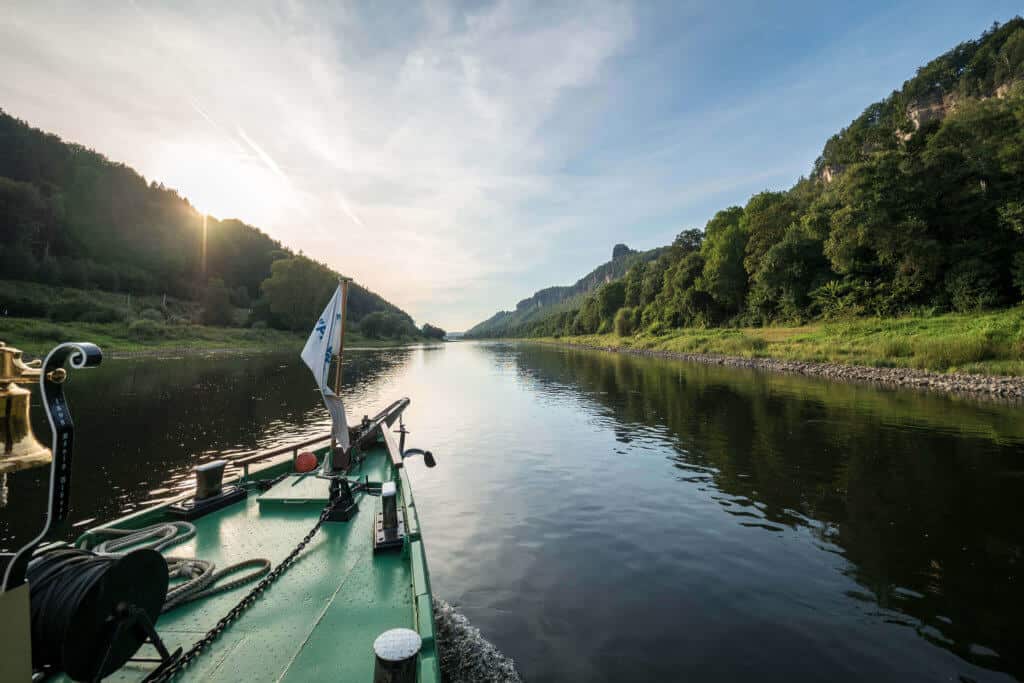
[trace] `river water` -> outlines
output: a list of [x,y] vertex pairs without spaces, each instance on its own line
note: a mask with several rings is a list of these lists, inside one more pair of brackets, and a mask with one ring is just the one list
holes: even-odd
[[[1024,678],[1024,524],[1024,408],[742,370],[525,344],[460,342],[435,347],[346,351],[345,379],[350,417],[372,412],[400,395],[410,395],[408,446],[433,449],[439,460],[435,470],[410,463],[436,596],[453,603],[518,665],[527,681],[773,680],[1009,681]],[[326,416],[307,371],[293,355],[110,360],[97,370],[75,371],[66,389],[78,429],[71,517],[78,527],[163,500],[191,486],[191,468],[205,460],[284,444],[325,431]],[[29,537],[43,510],[44,471],[10,475],[2,493],[0,544],[8,550]],[[37,405],[37,434],[47,434]]]

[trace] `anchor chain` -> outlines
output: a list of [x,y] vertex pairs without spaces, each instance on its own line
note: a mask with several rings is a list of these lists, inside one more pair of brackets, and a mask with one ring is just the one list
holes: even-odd
[[143,683],[164,683],[171,680],[182,671],[208,647],[237,619],[250,607],[271,584],[285,572],[314,537],[337,505],[341,502],[342,498],[338,498],[327,505],[321,513],[317,522],[289,554],[272,570],[264,577],[213,627],[176,660],[165,667],[160,667],[144,679]]

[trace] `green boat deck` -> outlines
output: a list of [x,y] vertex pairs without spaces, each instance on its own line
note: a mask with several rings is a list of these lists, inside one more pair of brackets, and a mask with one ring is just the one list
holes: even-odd
[[[440,681],[434,640],[432,604],[426,562],[409,481],[404,469],[394,469],[382,442],[369,450],[364,461],[349,473],[350,478],[364,478],[372,484],[393,479],[398,485],[400,511],[405,512],[408,533],[404,548],[374,554],[371,530],[380,503],[377,497],[356,493],[360,511],[348,522],[327,522],[289,569],[190,665],[181,679],[212,681],[372,681],[374,667],[373,640],[382,632],[399,626],[417,630],[423,639],[418,678],[421,683]],[[197,536],[164,552],[167,556],[193,557],[214,562],[220,568],[251,558],[268,558],[275,567],[309,531],[316,522],[328,498],[328,481],[292,473],[262,494],[255,487],[244,500],[195,520]],[[221,619],[253,586],[249,585],[190,603],[160,616],[156,628],[169,649],[187,649]],[[137,528],[170,519],[160,506],[106,525],[121,528]],[[155,664],[130,662],[107,680],[140,681]],[[292,470],[290,459],[252,475],[242,481],[266,480]],[[155,648],[146,644],[136,657],[156,657]]]

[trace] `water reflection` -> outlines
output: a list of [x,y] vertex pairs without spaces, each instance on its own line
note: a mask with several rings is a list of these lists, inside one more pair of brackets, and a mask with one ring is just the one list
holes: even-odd
[[1024,474],[1020,448],[1024,434],[1018,409],[802,379],[589,352],[527,347],[517,354],[522,378],[555,398],[575,390],[594,404],[602,418],[615,421],[615,436],[621,443],[672,441],[670,455],[678,480],[710,495],[738,525],[778,533],[797,528],[808,529],[820,549],[849,560],[843,570],[860,585],[844,594],[884,611],[883,619],[914,628],[919,635],[978,665],[1022,673],[1023,630],[1018,624],[1024,599],[1021,565],[1024,537],[1016,515]]
[[[1024,611],[1024,539],[1015,504],[1024,488],[1024,425],[1019,408],[801,378],[540,346],[465,342],[433,348],[351,352],[344,376],[353,418],[404,394],[414,399],[407,413],[411,446],[428,447],[438,455],[438,468],[409,463],[436,594],[456,605],[534,681],[709,680],[1019,680],[1024,674],[1024,630],[1016,623]],[[83,526],[189,487],[191,467],[205,459],[270,447],[324,431],[326,416],[306,369],[292,356],[113,361],[93,372],[75,374],[68,391],[79,427],[72,519]],[[8,478],[7,506],[0,515],[5,546],[28,536],[42,512],[42,472],[32,471]]]
[[[96,369],[73,373],[66,389],[76,424],[76,446],[72,503],[73,528],[164,500],[192,487],[192,469],[198,464],[219,457],[230,457],[278,446],[327,431],[329,420],[307,369],[291,356],[203,356],[173,359],[133,359],[109,360]],[[0,519],[0,546],[9,551],[38,527],[44,508],[48,469],[38,469],[16,474],[7,485],[13,485]],[[352,406],[359,406],[380,382],[400,371],[415,350],[399,349],[390,351],[350,353],[345,363],[343,392]],[[37,435],[48,444],[48,431],[43,410],[34,396],[33,425]]]

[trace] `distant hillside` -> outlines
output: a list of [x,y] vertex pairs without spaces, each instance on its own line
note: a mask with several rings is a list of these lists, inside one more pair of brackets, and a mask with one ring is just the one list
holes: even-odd
[[[32,127],[0,110],[0,278],[137,295],[165,295],[198,302],[228,297],[234,306],[253,310],[253,320],[280,327],[291,327],[286,314],[292,307],[287,301],[266,301],[262,287],[277,260],[299,260],[304,267],[281,272],[304,285],[291,287],[306,298],[323,298],[310,304],[313,308],[324,305],[323,290],[332,288],[337,274],[296,254],[258,229],[237,220],[208,220],[204,262],[202,215],[174,190],[146,179],[126,165],[110,161],[103,155]],[[350,290],[349,316],[355,323],[374,312],[395,318],[404,332],[412,330],[412,317],[374,293],[354,283]],[[231,324],[230,316],[216,324]],[[211,282],[217,291],[210,293]]]
[[918,69],[916,75],[888,97],[871,105],[847,127],[829,139],[815,165],[815,174],[829,181],[851,165],[868,161],[880,152],[901,150],[923,128],[926,133],[933,132],[942,120],[971,101],[1007,97],[1012,85],[1024,78],[1024,22],[1018,17],[1003,25],[995,24],[979,39],[964,42]]
[[572,285],[549,287],[538,291],[530,297],[519,301],[514,311],[500,311],[491,317],[467,330],[465,334],[466,338],[489,338],[505,336],[522,336],[528,326],[535,326],[540,321],[562,312],[578,308],[582,298],[604,284],[623,277],[630,268],[637,264],[657,259],[665,249],[659,248],[643,252],[636,251],[623,244],[618,244],[613,248],[612,259],[596,268]]
[[[934,315],[946,311],[971,312],[1017,305],[1024,296],[1024,20],[1017,17],[1003,25],[995,24],[976,40],[968,40],[926,64],[896,92],[866,108],[851,124],[828,140],[809,177],[799,179],[790,190],[758,192],[745,205],[722,208],[701,229],[686,230],[654,259],[632,264],[620,279],[621,267],[592,283],[591,293],[567,296],[561,287],[542,291],[513,311],[500,313],[470,330],[476,336],[552,336],[602,333],[659,335],[673,329],[765,325],[862,316]],[[957,347],[961,359],[987,359],[996,347],[984,340]],[[910,356],[910,348],[896,338],[890,355]],[[1023,321],[1017,333],[1018,349],[1024,349]]]

